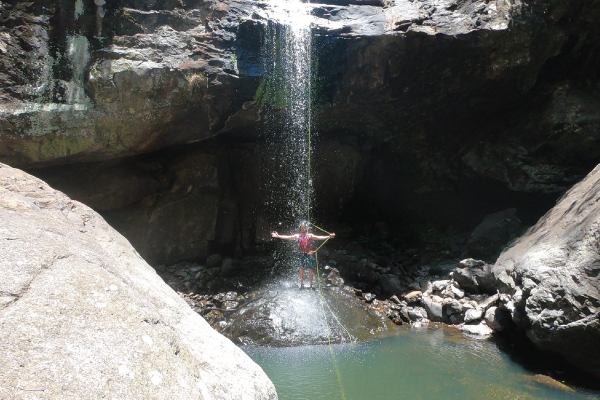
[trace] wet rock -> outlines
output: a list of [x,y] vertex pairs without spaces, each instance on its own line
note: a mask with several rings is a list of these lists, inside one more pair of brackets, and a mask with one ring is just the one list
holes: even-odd
[[528,231],[500,255],[493,270],[503,296],[501,307],[512,311],[513,320],[539,348],[562,355],[572,364],[600,378],[600,257],[597,250],[599,241],[600,209],[597,205],[600,200],[600,167],[596,167],[589,175],[565,194],[557,204]]
[[344,286],[344,281],[341,277],[338,270],[335,268],[331,268],[331,272],[327,275],[326,281],[330,284],[340,287]]
[[238,263],[234,260],[230,258],[227,258],[223,260],[221,267],[221,274],[222,276],[227,278],[229,277],[233,277],[236,273],[238,269]]
[[384,294],[388,295],[397,295],[401,294],[404,290],[404,288],[397,276],[389,274],[382,274],[379,279],[379,284],[381,287]]
[[486,264],[484,261],[480,260],[476,260],[472,258],[467,258],[469,259],[464,259],[460,261],[458,265],[460,269],[461,268],[472,268],[481,267],[485,265]]
[[364,293],[363,292],[362,297],[365,301],[369,303],[370,302],[374,300],[376,296],[374,295],[376,294],[368,293]]
[[436,292],[440,293],[445,290],[450,283],[450,280],[440,280],[432,282],[432,288],[431,288],[434,293]]
[[209,269],[220,268],[222,264],[223,260],[221,256],[218,254],[214,254],[207,257],[206,263],[206,267]]
[[488,215],[484,218],[483,222],[475,228],[468,241],[468,246],[471,251],[479,255],[492,255],[500,251],[502,245],[506,244],[512,235],[517,233],[521,225],[521,221],[517,216],[517,211],[514,207],[500,212]]
[[465,333],[477,336],[485,337],[489,336],[493,333],[492,329],[487,326],[488,325],[483,322],[475,325],[467,324],[460,325],[457,327]]
[[408,303],[412,303],[420,301],[422,296],[422,292],[420,291],[413,291],[409,293],[403,296],[403,297]]
[[399,311],[394,310],[390,310],[388,313],[388,318],[397,325],[402,325],[404,322]]
[[497,303],[499,299],[499,294],[495,294],[486,298],[477,305],[477,307],[484,311],[486,310],[491,306]]
[[239,302],[235,301],[225,301],[222,306],[226,311],[230,311],[235,309],[239,306]]
[[394,295],[390,297],[390,300],[396,304],[401,305],[399,304],[403,304],[403,303],[396,295]]
[[380,277],[379,273],[367,267],[360,267],[357,272],[357,275],[359,279],[367,283],[372,284],[373,284],[378,281]]
[[421,307],[406,307],[405,309],[406,313],[411,321],[422,321],[427,319],[428,318],[428,314],[425,308]]
[[545,386],[549,387],[564,393],[575,393],[575,390],[562,383],[551,377],[541,374],[537,374],[533,376],[526,376],[525,378],[526,380],[537,384],[541,384]]
[[475,321],[481,320],[483,316],[483,311],[480,309],[470,309],[465,312],[464,321],[466,323],[471,323]]
[[182,270],[177,270],[174,275],[179,277],[184,278],[188,277],[188,273],[186,271]]
[[496,292],[496,283],[495,278],[492,273],[492,266],[488,264],[484,264],[476,267],[460,268],[455,269],[451,274],[452,279],[454,279],[461,288],[470,293],[486,293],[491,294]]
[[457,325],[463,323],[464,321],[464,314],[460,313],[462,314],[456,314],[450,315],[449,320],[450,318],[450,323],[453,325]]
[[424,309],[426,310],[428,318],[432,321],[437,322],[442,322],[444,315],[441,302],[437,302],[428,297],[424,296],[421,300],[421,303]]
[[[239,337],[248,338],[255,344],[277,346],[291,346],[320,344],[348,342],[354,340],[365,340],[373,337],[373,332],[380,332],[391,328],[395,325],[383,314],[364,304],[352,293],[336,287],[329,287],[320,294],[315,291],[300,291],[295,287],[279,286],[259,290],[254,294],[252,299],[232,313],[224,333],[235,342],[239,342]],[[328,325],[323,316],[321,306],[321,294],[340,322]]]
[[315,169],[321,172],[315,178],[315,192],[320,193],[319,200],[319,206],[327,210],[333,215],[340,215],[344,207],[353,196],[355,188],[355,182],[361,174],[364,163],[360,153],[353,147],[347,144],[343,144],[336,140],[322,142],[317,148],[314,157]]
[[444,305],[443,310],[444,308],[444,314],[448,316],[450,316],[456,314],[460,314],[463,310],[462,306],[458,301],[454,300],[453,300],[448,303]]
[[513,327],[511,316],[509,311],[493,306],[491,307],[490,306],[485,313],[484,319],[487,325],[492,329],[499,332],[509,330]]

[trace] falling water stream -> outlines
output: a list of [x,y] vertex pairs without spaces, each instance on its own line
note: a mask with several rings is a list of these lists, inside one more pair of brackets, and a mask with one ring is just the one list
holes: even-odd
[[[245,351],[264,369],[274,383],[281,400],[390,399],[592,399],[598,394],[549,384],[514,361],[493,342],[466,338],[456,330],[440,329],[399,329],[386,330],[378,339],[362,342],[291,347],[244,347]],[[311,154],[314,143],[311,112],[312,48],[310,5],[299,0],[277,0],[271,3],[271,14],[264,45],[264,60],[266,76],[261,89],[263,100],[267,107],[269,160],[268,169],[271,212],[281,233],[296,232],[299,221],[310,220],[313,196]],[[320,339],[314,343],[325,343],[335,321],[334,313],[344,314],[334,303],[336,298],[328,298],[334,311],[325,311],[322,307],[325,296],[319,297],[319,293],[298,290],[296,274],[298,267],[293,245],[282,243],[274,257],[288,266],[288,272],[280,281],[271,284],[261,307],[268,307],[271,319],[277,331],[285,335],[309,334]]]
[[280,219],[281,223],[280,227],[285,230],[296,230],[300,221],[310,220],[312,193],[312,174],[310,162],[312,146],[311,93],[312,67],[311,62],[311,41],[310,18],[307,5],[297,0],[282,0],[273,7],[264,45],[264,61],[266,73],[263,96],[268,108],[269,131],[267,135],[269,139],[270,152],[273,156],[268,167],[271,179],[270,192],[274,208],[270,211]]

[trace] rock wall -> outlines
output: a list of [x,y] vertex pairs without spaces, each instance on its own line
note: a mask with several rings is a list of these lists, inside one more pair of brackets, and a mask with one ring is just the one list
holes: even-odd
[[[236,40],[235,32],[240,19],[252,9],[239,3],[188,1],[182,2],[161,1],[148,3],[132,1],[71,1],[55,0],[40,5],[35,2],[2,2],[2,32],[0,53],[3,74],[0,79],[0,117],[2,133],[0,140],[0,158],[16,167],[100,160],[142,153],[178,144],[200,140],[212,136],[223,128],[227,119],[239,109],[247,96],[239,86],[233,46]],[[248,80],[249,90],[254,91],[252,80]]]
[[[568,188],[600,162],[600,57],[597,1],[496,1],[446,2],[394,0],[386,1],[317,3],[313,6],[315,57],[315,120],[319,138],[315,151],[323,160],[316,164],[316,214],[360,223],[386,220],[402,226],[414,222],[438,222],[472,229],[488,214],[514,207],[525,225],[533,222]],[[0,161],[29,168],[75,198],[100,210],[152,264],[205,256],[211,250],[234,253],[260,245],[271,223],[265,166],[265,147],[261,140],[269,98],[260,90],[263,77],[261,54],[265,24],[274,16],[272,3],[249,1],[155,1],[113,0],[105,2],[52,0],[43,4],[4,1],[0,7]],[[180,170],[198,160],[195,174]],[[184,227],[174,235],[173,226]]]
[[501,291],[500,301],[503,308],[510,311],[515,322],[539,348],[562,355],[572,364],[595,375],[600,376],[600,273],[599,242],[600,210],[597,205],[600,200],[600,165],[583,180],[566,193],[553,209],[548,212],[539,222],[500,255],[493,269],[494,274],[499,283]]
[[113,229],[93,210],[53,189],[43,182],[19,170],[0,163],[0,268],[3,278],[0,284],[0,348],[4,356],[0,376],[0,397],[67,399],[114,397],[124,399],[210,399],[277,399],[275,388],[261,369],[235,345],[216,332],[158,277],[156,273],[131,246],[127,240]]
[[[590,21],[598,12],[598,2],[527,2],[511,2],[512,7],[503,14],[507,19],[491,12],[482,12],[496,21],[489,26],[459,29],[460,11],[468,13],[470,21],[477,21],[479,14],[466,4],[485,11],[483,4],[449,2],[431,7],[425,2],[414,3],[433,12],[425,21],[406,21],[403,35],[376,35],[336,39],[323,35],[319,68],[322,86],[321,130],[349,137],[371,147],[366,164],[367,173],[360,202],[380,208],[385,215],[394,215],[399,208],[424,217],[431,212],[437,213],[437,219],[459,221],[468,218],[469,210],[480,208],[483,201],[471,202],[481,190],[494,192],[506,199],[486,213],[514,206],[530,208],[525,204],[556,196],[588,173],[599,161],[598,146],[600,98],[598,68],[597,46],[598,28]],[[435,15],[445,15],[446,26]],[[496,7],[492,1],[487,6]]]

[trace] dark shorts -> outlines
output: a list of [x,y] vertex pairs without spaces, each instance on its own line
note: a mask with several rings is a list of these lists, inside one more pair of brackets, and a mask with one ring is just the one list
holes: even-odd
[[300,263],[300,268],[306,268],[314,270],[314,264],[313,259],[314,259],[313,255],[305,253],[299,253],[298,255]]

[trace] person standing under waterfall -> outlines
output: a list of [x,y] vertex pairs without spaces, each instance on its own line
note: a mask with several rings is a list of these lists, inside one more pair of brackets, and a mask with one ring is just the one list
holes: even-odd
[[304,288],[304,270],[308,269],[309,274],[310,288],[316,290],[313,286],[314,262],[314,256],[315,251],[311,250],[311,240],[326,240],[335,237],[335,233],[332,233],[326,236],[319,236],[308,232],[307,222],[302,222],[300,225],[300,234],[285,235],[281,235],[276,232],[272,232],[271,237],[286,240],[298,240],[298,256],[300,263],[300,269],[301,289]]

